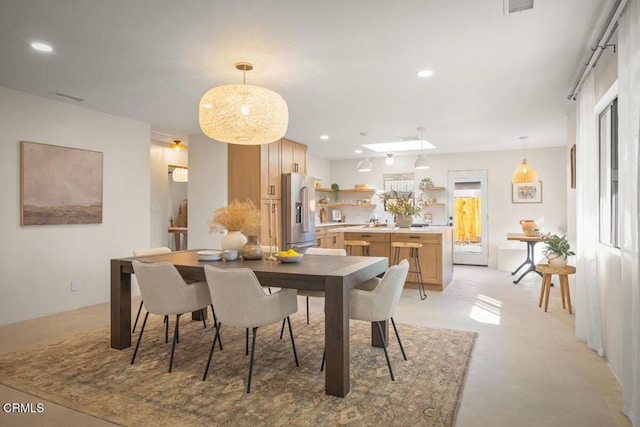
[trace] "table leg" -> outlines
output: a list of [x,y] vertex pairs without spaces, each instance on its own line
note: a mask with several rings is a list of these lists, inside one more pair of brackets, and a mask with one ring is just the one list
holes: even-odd
[[120,349],[131,347],[131,275],[128,273],[123,273],[120,262],[112,259],[111,264],[111,348]]
[[568,276],[566,275],[562,276],[560,276],[560,279],[561,283],[564,282],[564,287],[566,295],[569,313],[572,314],[572,308],[570,294],[570,289],[569,287]]
[[545,295],[545,312],[547,312],[549,300],[550,290],[551,274],[547,275],[547,279],[545,287],[546,288]]
[[349,342],[349,291],[340,277],[325,277],[325,342],[326,354],[325,387],[326,394],[342,397],[346,396],[350,390],[350,365]]
[[518,284],[527,274],[531,272],[535,272],[542,277],[544,276],[535,270],[535,254],[534,250],[536,242],[531,242],[527,242],[527,257],[525,261],[518,269],[511,273],[513,275],[519,271],[523,266],[529,264],[529,267],[522,273],[518,279],[513,282],[514,284]]
[[549,278],[549,276],[544,274],[541,287],[539,303],[539,307],[543,307],[542,306],[544,295],[545,290],[547,285],[547,281]]

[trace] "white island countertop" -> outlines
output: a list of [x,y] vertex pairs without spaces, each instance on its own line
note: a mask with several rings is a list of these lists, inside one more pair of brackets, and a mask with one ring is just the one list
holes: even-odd
[[342,227],[328,230],[332,232],[355,232],[378,233],[395,233],[418,234],[439,234],[449,232],[454,228],[450,226],[433,226],[423,227],[401,228],[397,227],[393,228],[385,227],[375,227],[353,226],[348,227]]

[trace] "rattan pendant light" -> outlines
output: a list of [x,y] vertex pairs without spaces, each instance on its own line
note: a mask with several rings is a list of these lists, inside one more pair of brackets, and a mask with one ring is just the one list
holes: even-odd
[[519,138],[523,141],[523,159],[522,163],[514,172],[512,178],[512,183],[523,183],[538,182],[538,175],[535,169],[527,163],[526,158],[526,142],[528,138],[527,135]]
[[[202,96],[199,105],[199,124],[204,134],[215,140],[232,144],[251,145],[267,144],[282,138],[286,132],[288,125],[288,106],[282,97],[274,91],[262,87],[245,84],[244,76],[242,85],[225,85],[212,88]],[[245,74],[254,68],[250,63],[236,63],[236,68]]]

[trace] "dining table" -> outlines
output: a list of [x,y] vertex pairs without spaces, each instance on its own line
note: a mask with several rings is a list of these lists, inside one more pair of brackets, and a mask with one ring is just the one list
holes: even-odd
[[[333,256],[303,255],[298,263],[283,263],[271,260],[200,261],[197,255],[198,249],[193,249],[152,256],[117,258],[111,260],[111,347],[115,349],[125,349],[131,346],[131,276],[133,272],[132,261],[149,262],[168,262],[174,265],[186,281],[206,281],[204,266],[209,265],[221,268],[249,268],[254,272],[263,287],[270,287],[325,291],[325,310],[324,314],[326,359],[325,374],[325,393],[344,398],[350,391],[349,311],[349,291],[357,285],[374,277],[384,274],[388,267],[388,257],[350,256]],[[371,333],[372,345],[381,346],[383,341],[379,337],[372,324]],[[385,321],[383,335],[388,335],[388,326]]]
[[527,254],[526,258],[518,268],[511,273],[511,275],[516,275],[524,266],[528,266],[518,278],[512,282],[517,285],[526,275],[532,272],[536,273],[542,277],[542,274],[536,270],[535,255],[535,245],[542,241],[542,236],[538,234],[534,235],[528,235],[521,233],[507,233],[507,240],[525,242],[527,245]]

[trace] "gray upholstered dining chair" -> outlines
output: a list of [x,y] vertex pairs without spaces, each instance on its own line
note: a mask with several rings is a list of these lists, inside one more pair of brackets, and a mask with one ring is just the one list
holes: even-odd
[[182,314],[195,311],[201,311],[204,317],[205,310],[211,303],[211,297],[206,282],[196,282],[187,284],[173,264],[165,262],[151,263],[142,263],[133,259],[132,265],[140,286],[141,293],[147,309],[131,362],[132,365],[135,360],[148,317],[149,313],[159,314],[165,316],[176,315],[176,320],[168,372],[172,372],[172,367],[176,343],[179,338],[179,321]]
[[203,377],[205,382],[213,356],[216,341],[219,337],[222,324],[243,329],[252,328],[253,333],[249,368],[247,382],[247,393],[250,393],[257,331],[258,327],[278,322],[282,319],[287,319],[296,366],[299,366],[291,324],[289,316],[297,311],[297,294],[295,289],[282,289],[271,294],[265,294],[254,272],[248,268],[222,269],[206,265],[204,269],[211,297],[216,309],[218,321],[215,334]]
[[[171,249],[167,247],[156,247],[148,249],[139,249],[133,251],[133,257],[141,257],[157,255],[169,253],[171,252]],[[135,332],[144,303],[145,302],[141,299],[132,330],[132,333],[136,333]],[[166,332],[165,337],[168,342],[168,330],[169,324],[167,315],[164,320],[166,327]]]
[[[407,360],[406,354],[402,345],[398,331],[393,318],[408,273],[409,263],[404,258],[400,263],[389,268],[381,279],[375,278],[367,282],[369,289],[365,289],[361,286],[350,291],[350,300],[349,315],[350,319],[371,322],[376,324],[383,347],[392,382],[395,380],[387,349],[387,343],[384,339],[381,322],[391,320],[404,360]],[[322,370],[323,370],[325,357],[323,353]]]

